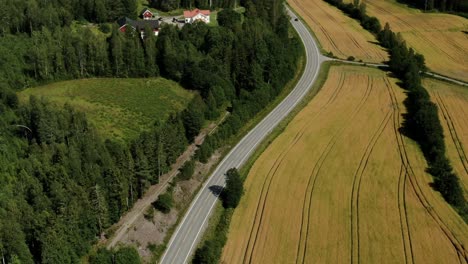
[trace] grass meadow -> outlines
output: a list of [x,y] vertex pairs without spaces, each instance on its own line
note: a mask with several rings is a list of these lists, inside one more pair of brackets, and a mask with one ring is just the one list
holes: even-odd
[[166,120],[170,114],[183,110],[194,94],[182,88],[177,83],[163,78],[141,79],[134,79],[104,78],[102,79],[87,79],[59,82],[27,89],[19,93],[20,100],[25,101],[32,95],[45,98],[60,107],[67,103],[77,109],[86,113],[90,121],[104,137],[120,140],[127,140],[135,137],[152,126],[158,120]]

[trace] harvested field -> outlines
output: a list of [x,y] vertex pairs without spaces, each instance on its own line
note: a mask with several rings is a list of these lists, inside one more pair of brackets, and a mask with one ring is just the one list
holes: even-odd
[[398,130],[402,121],[404,93],[385,73],[376,69],[352,66],[333,66],[324,87],[310,103],[294,118],[281,135],[277,137],[254,164],[245,182],[246,191],[239,206],[234,213],[222,259],[224,263],[440,263],[467,263],[468,226],[430,185],[432,178],[425,171],[426,163],[416,144],[400,134]]
[[378,45],[374,36],[362,28],[359,23],[343,14],[341,11],[321,0],[288,0],[288,2],[305,21],[313,31],[318,39],[323,49],[328,52],[332,52],[336,56],[342,59],[346,59],[350,56],[354,56],[356,60],[362,60],[366,62],[372,62],[376,63],[385,61],[388,57],[387,53]]
[[[425,56],[427,66],[433,71],[454,78],[468,81],[468,33],[468,19],[458,16],[440,13],[423,13],[419,10],[410,8],[393,0],[367,0],[367,13],[372,16],[376,16],[383,25],[388,22],[393,31],[401,33],[404,40],[414,49]],[[350,3],[353,0],[345,0]]]
[[444,82],[431,79],[425,79],[423,83],[430,93],[432,101],[437,104],[439,111],[439,117],[444,131],[445,141],[447,148],[447,155],[456,173],[459,177],[462,185],[464,187],[465,195],[468,195],[468,88],[451,84]]

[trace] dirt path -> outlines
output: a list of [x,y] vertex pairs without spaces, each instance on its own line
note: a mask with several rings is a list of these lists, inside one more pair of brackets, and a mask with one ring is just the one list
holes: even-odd
[[194,155],[198,145],[202,144],[206,136],[212,133],[218,126],[218,125],[224,121],[228,114],[227,112],[217,123],[212,123],[207,127],[201,131],[192,144],[188,146],[186,150],[178,157],[175,163],[171,166],[171,170],[167,173],[161,176],[158,184],[153,185],[145,192],[144,196],[135,203],[131,210],[126,213],[118,222],[107,230],[115,230],[115,232],[109,240],[101,239],[100,243],[107,244],[107,248],[109,249],[115,246],[124,239],[125,235],[134,225],[137,220],[142,217],[147,208],[157,199],[159,195],[163,193],[169,185],[172,180],[178,173],[183,164]]

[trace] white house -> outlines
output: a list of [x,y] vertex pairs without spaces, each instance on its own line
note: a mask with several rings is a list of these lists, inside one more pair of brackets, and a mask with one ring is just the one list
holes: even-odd
[[197,21],[202,21],[206,23],[209,23],[210,21],[210,10],[203,10],[195,9],[193,10],[188,10],[184,11],[185,24],[186,23],[193,23]]

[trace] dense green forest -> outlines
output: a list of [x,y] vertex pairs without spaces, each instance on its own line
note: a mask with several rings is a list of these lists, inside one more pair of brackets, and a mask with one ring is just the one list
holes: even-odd
[[400,2],[405,3],[418,8],[429,11],[430,10],[436,9],[443,12],[449,11],[460,12],[468,12],[468,1],[464,0],[397,0]]
[[[163,27],[158,37],[139,38],[138,34],[120,33],[115,26],[109,35],[97,33],[87,26],[73,28],[69,26],[73,20],[87,20],[91,22],[111,21],[121,15],[132,16],[135,12],[134,1],[20,1],[8,0],[1,11],[8,13],[8,23],[2,23],[0,42],[0,180],[0,256],[2,263],[75,263],[87,253],[102,231],[116,221],[144,192],[149,185],[157,182],[159,173],[164,173],[199,131],[206,119],[216,118],[226,105],[231,105],[231,114],[215,135],[210,136],[196,156],[201,159],[215,147],[236,133],[240,127],[273,99],[293,76],[301,48],[299,40],[290,34],[288,19],[283,11],[282,1],[261,0],[240,2],[246,9],[243,20],[238,13],[228,9],[220,11],[220,27],[210,27],[202,23],[185,26],[181,29],[167,25]],[[19,104],[15,92],[23,88],[60,80],[93,77],[149,77],[160,76],[177,81],[187,89],[196,90],[198,94],[183,112],[173,115],[164,122],[156,122],[151,130],[126,143],[119,143],[100,137],[89,123],[85,115],[68,106],[58,109],[43,98],[30,98],[29,103]],[[95,263],[103,263],[122,254],[118,252],[104,252]],[[100,18],[97,9],[102,4],[109,13]],[[123,250],[123,260],[129,250]]]
[[45,1],[37,0],[0,0],[0,25],[1,29],[0,32],[4,35],[8,33],[19,33],[24,32],[31,33],[45,27],[52,30],[58,27],[68,26],[75,20],[86,20],[90,22],[112,22],[123,16],[133,18],[137,18],[137,0],[49,0]]
[[239,0],[148,0],[149,6],[165,11],[168,11],[176,9],[183,8],[191,9],[196,7],[201,9],[220,8],[234,8],[238,4]]

